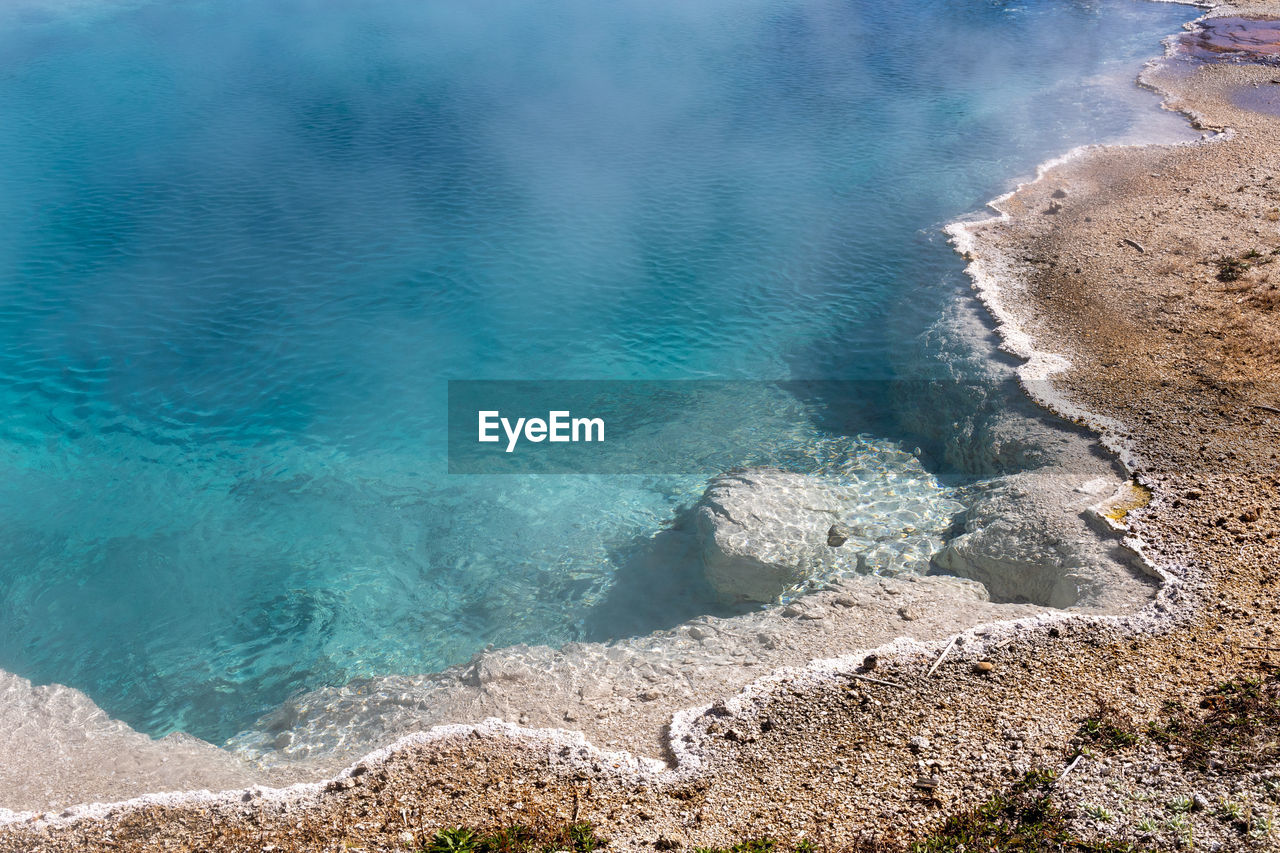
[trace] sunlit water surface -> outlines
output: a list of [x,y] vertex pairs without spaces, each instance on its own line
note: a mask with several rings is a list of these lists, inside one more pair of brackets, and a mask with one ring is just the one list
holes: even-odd
[[178,729],[221,741],[294,692],[368,675],[438,671],[490,644],[550,643],[665,627],[714,607],[696,578],[653,586],[646,601],[609,596],[627,553],[700,493],[708,477],[738,465],[766,461],[867,482],[867,520],[914,516],[927,536],[939,536],[957,505],[896,436],[853,422],[833,432],[805,400],[766,387],[733,409],[733,441],[712,429],[689,475],[492,477],[445,474],[443,405],[446,379],[890,379],[939,369],[918,339],[966,285],[938,229],[1075,143],[1167,132],[1177,123],[1131,83],[1141,63],[1191,12],[1165,3],[808,0],[562,0],[462,2],[447,0],[173,0],[161,3],[8,3],[0,20],[0,668],[85,689],[109,713],[155,735]]

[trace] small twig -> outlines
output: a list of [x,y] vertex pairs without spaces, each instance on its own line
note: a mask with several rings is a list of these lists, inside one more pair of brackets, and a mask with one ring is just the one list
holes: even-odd
[[1072,762],[1066,767],[1057,780],[1058,781],[1065,779],[1067,775],[1071,773],[1083,758],[1083,754],[1078,754]]
[[925,674],[926,678],[932,676],[947,655],[957,642],[959,635],[954,635],[946,646],[932,665]]
[[875,678],[868,676],[852,673],[850,677],[857,679],[882,685],[894,687],[902,689],[906,689],[905,685],[898,683]]
[[1280,647],[1245,645],[1238,647],[1245,650],[1280,651]]
[[1259,404],[1253,404],[1252,408],[1276,414],[1280,414],[1280,408]]
[[1141,253],[1145,253],[1145,248],[1141,244],[1136,241],[1129,238],[1123,238],[1123,242],[1128,245],[1134,248]]

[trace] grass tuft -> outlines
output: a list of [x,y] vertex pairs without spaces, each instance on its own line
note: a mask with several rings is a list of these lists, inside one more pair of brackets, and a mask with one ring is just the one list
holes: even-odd
[[1173,708],[1166,709],[1167,717],[1163,722],[1149,724],[1147,734],[1152,740],[1172,746],[1180,751],[1182,761],[1200,770],[1212,767],[1235,770],[1276,763],[1280,758],[1280,682],[1274,677],[1265,681],[1258,679],[1242,679],[1221,685],[1206,695],[1200,706],[1208,712],[1200,715]]
[[1127,851],[1133,849],[1130,844],[1107,841],[1086,841],[1075,836],[1068,828],[1068,817],[1053,800],[1053,784],[1057,776],[1049,771],[1032,771],[1007,791],[994,796],[979,807],[950,816],[941,828],[928,838],[913,845],[912,853],[1001,853],[1005,851],[1070,851],[1074,853],[1097,853]]
[[1135,745],[1138,741],[1138,731],[1131,720],[1111,705],[1099,700],[1098,709],[1094,715],[1084,720],[1077,732],[1077,742],[1104,752],[1114,752]]
[[1224,282],[1233,282],[1240,279],[1250,266],[1246,260],[1232,256],[1222,256],[1215,261],[1218,269],[1217,280]]
[[607,840],[598,837],[593,827],[586,823],[575,823],[539,832],[518,824],[483,833],[463,826],[438,830],[430,842],[422,849],[423,853],[556,853],[561,850],[570,853],[591,853],[607,845]]

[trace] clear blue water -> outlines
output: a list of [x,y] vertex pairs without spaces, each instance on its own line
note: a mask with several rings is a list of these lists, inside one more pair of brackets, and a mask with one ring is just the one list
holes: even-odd
[[628,555],[720,470],[754,460],[807,458],[810,471],[879,464],[896,477],[898,435],[836,431],[769,391],[735,411],[747,429],[711,447],[694,475],[526,477],[448,476],[442,449],[446,379],[889,379],[933,370],[919,337],[966,285],[938,229],[1072,144],[1126,136],[1155,116],[1155,99],[1130,85],[1140,65],[1192,11],[1159,3],[798,0],[225,0],[71,4],[23,0],[0,13],[0,668],[85,689],[108,713],[157,736],[179,728],[219,742],[294,692],[366,675],[437,671],[492,643],[551,642],[657,628],[711,606],[691,577],[618,586]]

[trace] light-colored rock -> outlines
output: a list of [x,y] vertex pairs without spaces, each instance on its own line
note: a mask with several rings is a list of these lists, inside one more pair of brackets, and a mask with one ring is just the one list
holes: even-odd
[[1113,606],[1116,610],[1151,598],[1156,585],[1144,575],[1136,555],[1126,547],[1115,532],[1097,530],[1103,525],[1089,523],[1098,516],[1091,509],[1124,482],[1119,477],[1099,477],[1053,467],[1000,477],[982,488],[964,515],[964,530],[933,558],[935,570],[984,583],[995,601],[1033,603],[1057,608]]
[[818,478],[772,468],[752,468],[715,477],[694,510],[694,522],[708,582],[726,599],[769,602],[817,575],[856,570],[856,553],[850,548],[834,548],[828,544],[829,529],[851,513],[859,496],[851,489]]

